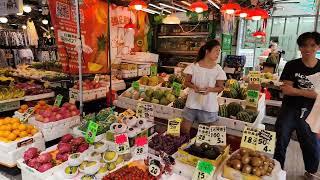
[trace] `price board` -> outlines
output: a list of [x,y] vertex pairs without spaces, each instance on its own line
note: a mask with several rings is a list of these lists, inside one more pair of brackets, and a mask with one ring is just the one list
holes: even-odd
[[140,85],[138,81],[134,81],[132,84],[133,89],[138,90],[140,89]]
[[172,135],[179,136],[180,136],[180,128],[182,119],[178,118],[173,118],[175,119],[170,119],[168,120],[167,133]]
[[138,103],[137,102],[136,113],[136,117],[139,118],[144,118],[145,116],[145,111],[144,104]]
[[210,126],[206,126],[201,124],[199,124],[197,133],[196,138],[196,142],[200,144],[205,143],[209,143],[210,145],[210,138],[211,140],[210,133]]
[[180,96],[180,94],[182,86],[180,83],[174,82],[173,81],[172,88],[174,95],[179,96]]
[[242,137],[240,146],[246,148],[253,149],[251,150],[256,150],[257,140],[258,140],[257,138],[258,130],[253,128],[249,127],[246,126],[243,132],[243,136]]
[[276,133],[271,131],[264,130],[260,130],[257,135],[258,137],[258,139],[256,149],[257,151],[266,152],[264,153],[274,154],[275,145],[276,141]]
[[156,65],[152,65],[151,67],[150,65],[150,76],[157,76],[157,66]]
[[135,139],[135,143],[134,154],[135,159],[146,159],[148,155],[148,141],[147,137],[143,136],[142,137],[138,137]]
[[129,136],[125,133],[121,133],[123,134],[118,134],[114,137],[116,145],[116,149],[117,153],[121,155],[124,154],[130,153],[130,147],[128,137]]
[[141,118],[145,118],[149,120],[154,120],[154,106],[151,104],[144,104],[138,103],[136,109],[136,117]]
[[78,92],[74,91],[73,91],[68,92],[71,93],[69,97],[69,103],[75,104],[75,103],[78,99]]
[[259,96],[260,92],[256,90],[252,90],[248,89],[247,92],[247,99],[246,97],[247,106],[256,107],[258,106]]
[[261,84],[261,75],[260,71],[250,71],[248,76],[249,80],[249,84]]
[[55,101],[54,102],[54,106],[60,107],[63,97],[61,94],[58,94],[56,97]]
[[99,125],[93,121],[89,121],[89,123],[85,136],[85,138],[87,142],[92,144],[93,143],[94,143],[98,129]]
[[226,144],[226,126],[210,126],[210,144],[213,145],[220,145],[225,146]]
[[197,163],[197,164],[196,168],[192,177],[192,180],[210,180],[214,177],[213,176],[215,170],[215,166],[214,166],[209,162],[201,160],[200,159]]
[[20,119],[20,122],[25,123],[27,122],[30,116],[34,113],[34,109],[32,108],[28,108],[26,112],[24,113]]
[[149,165],[149,169],[148,167],[149,172],[151,175],[156,177],[160,175],[161,171],[160,167],[155,164],[153,164]]

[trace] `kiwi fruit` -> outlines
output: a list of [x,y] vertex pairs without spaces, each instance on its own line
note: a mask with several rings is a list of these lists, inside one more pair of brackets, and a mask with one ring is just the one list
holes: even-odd
[[246,155],[242,157],[241,160],[242,164],[246,165],[247,164],[250,162],[250,157],[247,155]]
[[250,174],[252,170],[252,167],[250,165],[246,164],[242,167],[242,172],[248,174]]
[[251,158],[250,162],[252,166],[257,167],[261,165],[262,163],[261,159],[257,157],[252,157],[254,158]]
[[236,159],[235,159],[231,161],[232,168],[233,168],[237,170],[241,170],[242,166],[242,164],[240,160]]

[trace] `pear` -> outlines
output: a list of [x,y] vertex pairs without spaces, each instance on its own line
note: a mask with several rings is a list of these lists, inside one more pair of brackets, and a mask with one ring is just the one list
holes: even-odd
[[93,166],[97,164],[97,162],[93,161],[89,162],[86,164],[86,168],[87,167]]
[[116,152],[112,151],[108,151],[104,153],[104,159],[110,161],[114,159],[116,155]]
[[98,172],[98,173],[102,174],[108,171],[108,166],[106,165],[101,167],[100,168]]
[[124,161],[122,157],[120,156],[118,156],[117,160],[115,162],[116,166],[117,165],[123,162]]
[[80,164],[79,168],[82,170],[84,170],[88,162],[89,161],[84,161]]
[[111,171],[116,168],[116,164],[114,163],[109,163],[108,170]]
[[98,142],[94,143],[94,149],[98,149],[100,147],[104,145],[104,143],[102,142]]
[[76,173],[77,169],[77,167],[75,166],[69,166],[65,168],[65,173],[68,174],[72,174]]

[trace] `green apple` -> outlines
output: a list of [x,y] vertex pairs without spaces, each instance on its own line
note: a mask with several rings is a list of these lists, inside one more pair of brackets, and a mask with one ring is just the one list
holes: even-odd
[[77,169],[77,167],[75,166],[69,166],[65,168],[65,173],[68,174],[72,174],[76,173]]
[[113,163],[109,163],[108,170],[111,171],[116,168],[116,164],[112,162]]
[[114,159],[116,155],[116,152],[112,151],[108,151],[104,153],[104,159],[110,161]]

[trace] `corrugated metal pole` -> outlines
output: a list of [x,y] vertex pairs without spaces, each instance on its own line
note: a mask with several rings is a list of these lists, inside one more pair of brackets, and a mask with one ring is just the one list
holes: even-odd
[[317,31],[318,27],[317,29],[318,25],[319,14],[320,6],[320,0],[318,0],[316,1],[317,5],[317,9],[315,17],[315,22],[314,31]]

